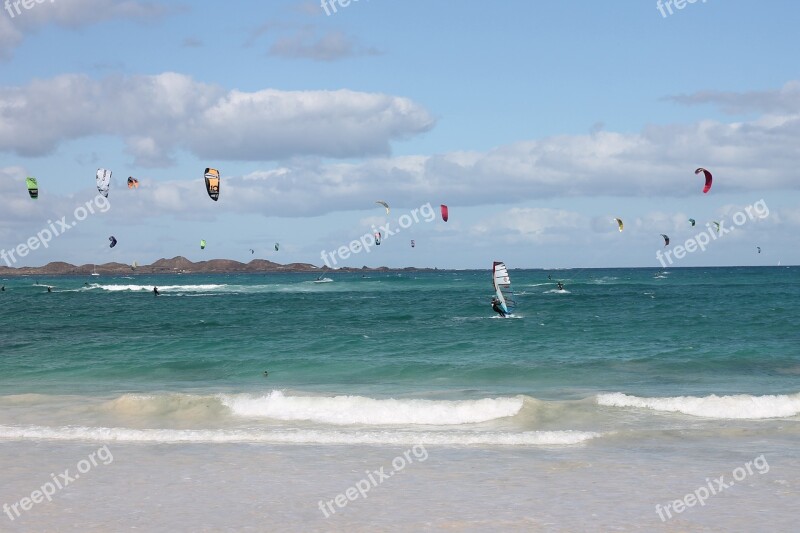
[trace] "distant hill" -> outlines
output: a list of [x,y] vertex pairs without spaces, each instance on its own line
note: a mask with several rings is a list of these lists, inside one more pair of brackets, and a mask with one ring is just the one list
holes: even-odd
[[[286,272],[298,272],[315,271],[320,269],[314,265],[303,263],[293,263],[289,265],[284,265],[261,259],[255,259],[246,264],[238,261],[222,259],[215,259],[195,263],[182,256],[178,256],[170,259],[162,258],[149,265],[140,265],[135,268],[136,272],[148,274],[161,273],[187,273]],[[0,265],[0,275],[88,275],[95,271],[102,275],[128,274],[134,270],[133,266],[114,262],[94,265],[90,264],[77,266],[64,262],[53,262],[41,267],[28,267],[12,268]]]
[[[305,263],[294,263],[283,265],[270,261],[256,258],[248,263],[224,259],[214,259],[195,263],[182,256],[178,256],[170,259],[162,258],[149,265],[140,265],[135,268],[136,273],[147,274],[184,273],[247,273],[270,272],[293,272],[334,271],[326,266],[320,268],[314,265]],[[0,276],[47,275],[89,275],[94,271],[102,275],[119,275],[130,274],[135,269],[130,265],[114,262],[94,265],[88,264],[78,266],[63,262],[53,262],[41,267],[23,267],[17,268],[0,266]],[[418,269],[411,267],[400,269],[390,269],[386,267],[381,267],[372,269],[365,266],[360,268],[351,267],[335,269],[341,272],[402,270],[406,271],[427,270],[433,269]]]

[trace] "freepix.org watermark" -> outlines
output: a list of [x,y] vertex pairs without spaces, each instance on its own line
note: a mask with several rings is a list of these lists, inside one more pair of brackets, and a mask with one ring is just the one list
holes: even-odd
[[54,0],[5,0],[4,4],[4,8],[8,14],[12,19],[16,16],[22,14],[20,7],[26,10],[30,10],[37,4],[46,3],[44,2],[54,3]]
[[349,7],[352,3],[360,1],[358,0],[321,0],[321,7],[325,12],[327,16],[338,12],[337,6],[344,8]]
[[47,220],[48,227],[44,228],[26,241],[9,250],[0,249],[0,259],[5,262],[6,266],[10,267],[19,260],[40,247],[48,248],[50,241],[55,237],[62,235],[92,214],[96,213],[96,208],[102,213],[107,212],[111,206],[107,198],[99,194],[95,198],[76,208],[73,214],[74,221],[68,223],[66,215],[55,221]]
[[367,233],[357,239],[330,252],[323,250],[320,257],[328,268],[332,268],[337,264],[339,259],[346,260],[351,256],[365,250],[369,253],[372,246],[377,245],[383,240],[400,233],[402,229],[406,229],[415,223],[419,223],[421,219],[428,223],[432,222],[436,217],[432,204],[428,203],[400,216],[396,222],[400,229],[391,230],[392,223],[388,222],[382,226],[372,226],[372,233]]
[[[656,5],[657,10],[660,12],[663,18],[673,14],[673,7],[677,10],[683,10],[687,5],[697,3],[700,0],[657,0]],[[703,4],[707,0],[701,0]]]
[[687,509],[699,504],[704,507],[707,500],[712,496],[716,495],[733,486],[738,482],[743,481],[746,477],[754,475],[753,466],[760,476],[769,472],[770,466],[763,454],[733,470],[732,474],[733,480],[726,482],[724,475],[714,479],[706,478],[706,484],[687,494],[682,498],[669,503],[665,505],[657,504],[654,509],[663,523],[672,518],[672,513],[680,514]]
[[387,472],[383,466],[374,471],[366,470],[366,476],[347,489],[330,500],[326,501],[320,500],[318,506],[324,517],[328,518],[337,512],[333,505],[340,509],[359,498],[367,499],[369,491],[391,478],[395,474],[400,472],[415,461],[424,462],[428,457],[428,453],[423,444],[418,444],[394,458],[391,462],[392,470]]
[[110,465],[114,459],[107,445],[105,445],[90,454],[87,458],[79,461],[76,466],[77,473],[71,473],[69,468],[65,469],[63,473],[58,474],[50,473],[51,481],[44,482],[39,489],[34,490],[31,494],[10,505],[6,503],[3,504],[2,510],[9,520],[13,521],[21,516],[23,512],[31,510],[35,504],[41,503],[46,499],[49,503],[58,490],[62,490],[78,480],[82,474],[88,473],[92,468],[101,465]]
[[704,251],[711,242],[735,230],[737,226],[741,226],[748,221],[766,218],[769,214],[769,209],[764,200],[762,199],[738,212],[731,217],[734,226],[726,227],[726,220],[720,220],[718,228],[712,228],[711,223],[706,224],[706,230],[688,239],[684,243],[664,252],[660,250],[656,252],[656,257],[664,268],[673,264],[673,254],[675,260],[682,260],[688,253],[692,253],[698,250]]

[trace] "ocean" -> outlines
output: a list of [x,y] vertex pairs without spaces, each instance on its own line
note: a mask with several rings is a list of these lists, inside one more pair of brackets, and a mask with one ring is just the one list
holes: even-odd
[[[489,302],[493,293],[490,271],[329,273],[333,283],[315,283],[313,274],[159,275],[6,278],[0,297],[0,499],[0,531],[650,531],[794,531],[800,506],[800,267],[721,268],[510,270],[517,306],[513,318],[495,317]],[[566,292],[555,292],[555,281],[563,281]]]

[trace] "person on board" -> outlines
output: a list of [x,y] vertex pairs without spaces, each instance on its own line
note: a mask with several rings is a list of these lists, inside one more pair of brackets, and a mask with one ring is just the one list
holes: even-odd
[[47,288],[47,292],[50,293],[52,292],[52,289],[49,285]]
[[559,281],[558,283],[557,281],[557,290],[561,291],[565,290],[564,289],[563,283]]
[[154,295],[157,296],[160,294],[156,286],[155,288],[154,286],[153,291]]
[[496,297],[492,297],[492,309],[502,317],[506,317],[506,314],[501,307],[501,303],[499,299],[495,296]]

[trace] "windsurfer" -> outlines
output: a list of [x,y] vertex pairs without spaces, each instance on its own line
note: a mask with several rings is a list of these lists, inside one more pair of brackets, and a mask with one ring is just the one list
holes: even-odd
[[496,297],[492,297],[492,309],[502,317],[506,317],[506,314],[501,307],[501,303],[500,300]]

